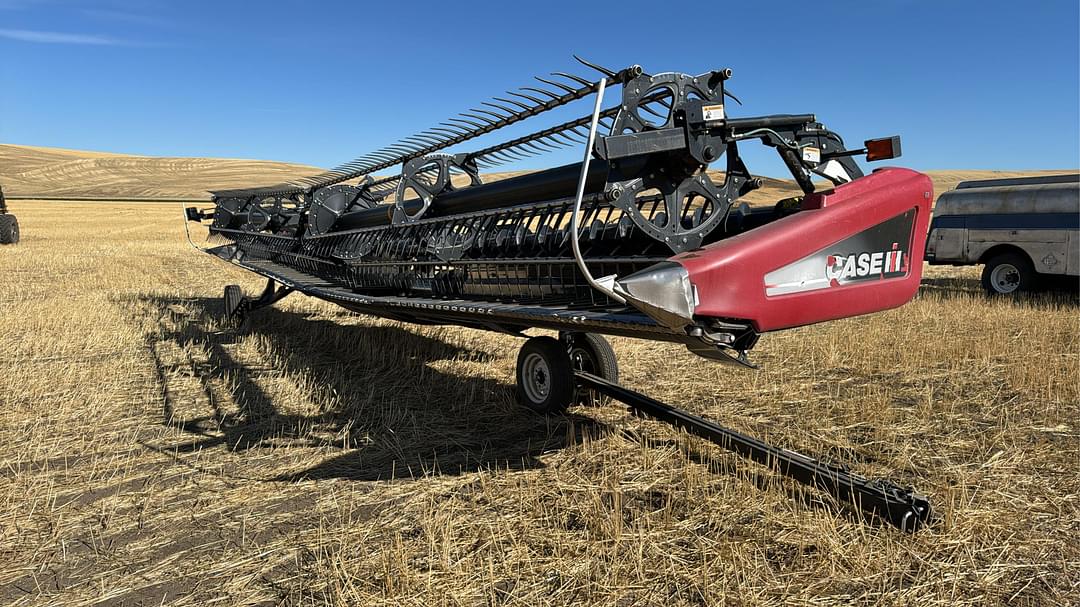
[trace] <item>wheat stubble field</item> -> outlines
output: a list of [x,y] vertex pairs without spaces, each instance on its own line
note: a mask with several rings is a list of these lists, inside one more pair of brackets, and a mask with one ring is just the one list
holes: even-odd
[[23,243],[0,249],[0,605],[773,605],[788,604],[1051,605],[1080,603],[1080,482],[1077,475],[1080,335],[1075,294],[1056,293],[1014,301],[989,301],[978,291],[977,270],[929,269],[918,299],[899,310],[766,336],[752,356],[762,369],[748,372],[708,363],[673,345],[614,339],[625,384],[779,445],[847,462],[860,473],[914,485],[930,496],[941,520],[914,536],[865,522],[813,492],[656,422],[630,417],[617,405],[573,409],[567,416],[544,418],[520,410],[512,401],[513,365],[520,339],[476,331],[412,326],[354,315],[318,300],[293,295],[237,331],[221,324],[218,312],[221,287],[231,281],[256,291],[258,279],[192,250],[184,240],[179,205],[40,202],[12,202],[23,226]]

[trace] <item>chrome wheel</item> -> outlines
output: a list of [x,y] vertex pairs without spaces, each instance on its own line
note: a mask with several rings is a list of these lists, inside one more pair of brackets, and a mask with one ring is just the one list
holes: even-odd
[[522,373],[521,386],[529,400],[538,403],[544,402],[551,390],[551,373],[547,363],[539,353],[528,353],[524,359]]
[[570,404],[575,388],[574,375],[565,344],[551,337],[537,336],[526,341],[518,355],[516,367],[517,391],[517,399],[520,404],[539,413],[546,414],[562,412]]
[[1021,281],[1021,274],[1019,269],[1015,266],[1009,263],[1002,263],[993,268],[990,278],[990,281],[995,291],[1002,294],[1006,294],[1014,292],[1020,287]]

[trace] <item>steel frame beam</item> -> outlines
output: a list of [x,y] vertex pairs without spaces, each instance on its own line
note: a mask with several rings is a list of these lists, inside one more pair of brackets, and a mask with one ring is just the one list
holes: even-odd
[[700,437],[806,485],[815,487],[838,499],[852,504],[857,511],[874,514],[904,531],[912,532],[926,525],[931,520],[932,510],[926,497],[882,479],[872,480],[792,451],[773,446],[715,423],[582,371],[577,371],[575,375],[580,384],[628,405],[631,409]]

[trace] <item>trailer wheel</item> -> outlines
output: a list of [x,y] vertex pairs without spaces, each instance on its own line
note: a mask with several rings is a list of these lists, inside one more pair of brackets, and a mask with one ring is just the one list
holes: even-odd
[[[613,383],[618,383],[619,376],[617,359],[614,351],[609,342],[603,337],[596,334],[580,332],[565,333],[563,338],[567,345],[573,371],[583,371],[599,377]],[[606,404],[611,399],[594,390],[584,389],[579,386],[575,391],[574,404],[598,406]]]
[[20,236],[18,221],[14,215],[6,214],[0,214],[0,244],[15,244],[19,242]]
[[519,352],[516,368],[517,380],[517,399],[520,404],[538,413],[545,414],[558,413],[566,409],[573,399],[575,383],[570,358],[564,343],[551,337],[541,336],[528,339]]
[[1029,259],[1024,255],[1012,252],[997,255],[988,260],[983,270],[982,277],[982,285],[989,295],[994,296],[1007,295],[1023,291],[1035,290],[1038,277]]

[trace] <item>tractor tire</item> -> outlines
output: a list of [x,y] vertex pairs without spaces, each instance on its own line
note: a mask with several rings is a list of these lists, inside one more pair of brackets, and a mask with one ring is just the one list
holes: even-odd
[[0,245],[5,244],[15,244],[19,242],[20,238],[19,224],[15,216],[10,214],[0,214]]
[[[599,377],[612,383],[618,383],[619,378],[618,363],[615,353],[610,344],[604,337],[596,334],[580,332],[573,332],[564,336],[571,362],[574,371],[583,371]],[[600,406],[608,403],[611,399],[594,390],[585,389],[578,386],[575,392],[574,405],[583,405]]]
[[551,337],[541,336],[528,339],[522,347],[518,355],[516,368],[517,382],[517,400],[523,406],[537,413],[544,414],[555,414],[563,412],[573,401],[575,390],[575,381],[569,355],[565,343]]
[[1037,290],[1039,283],[1039,275],[1035,272],[1033,264],[1025,255],[1015,252],[1008,252],[996,255],[987,261],[982,272],[982,286],[990,296],[996,297]]

